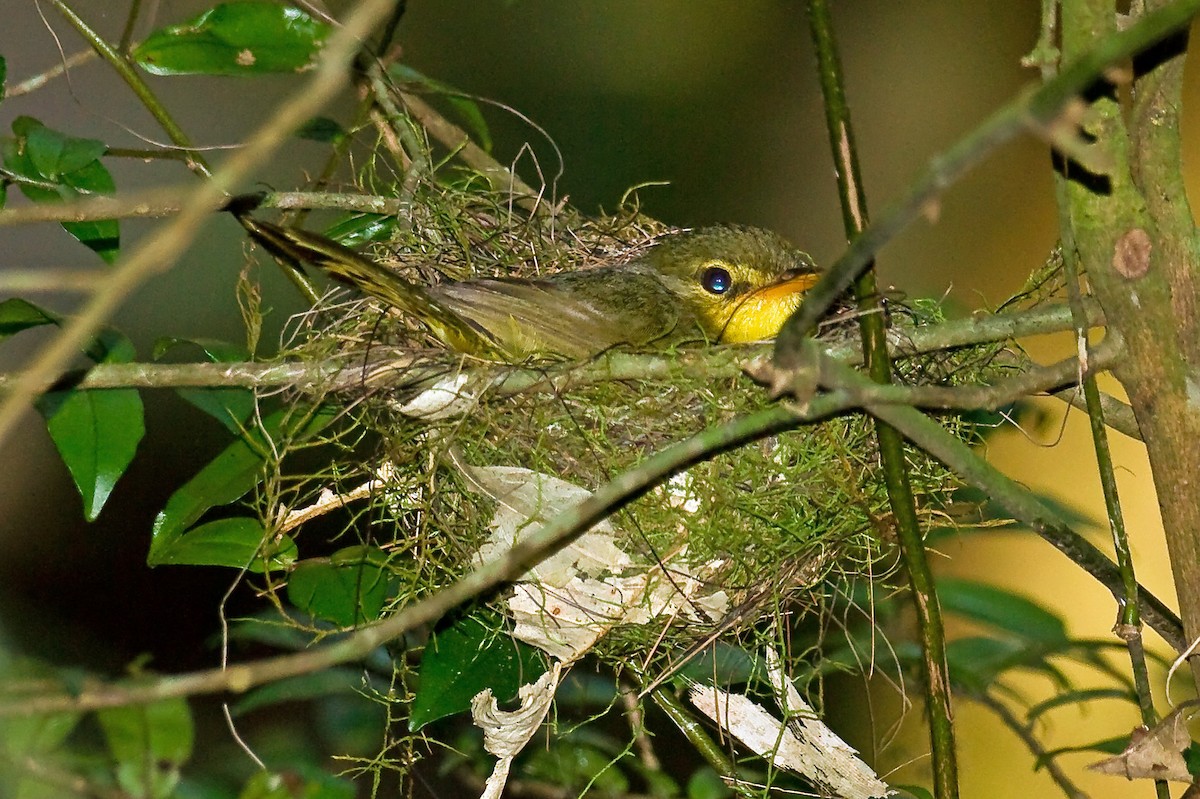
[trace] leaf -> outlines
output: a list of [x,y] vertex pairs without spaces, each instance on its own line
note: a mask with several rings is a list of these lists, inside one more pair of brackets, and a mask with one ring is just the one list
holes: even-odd
[[954,612],[979,622],[985,623],[1025,639],[1053,647],[1058,647],[1069,642],[1065,624],[1061,618],[1030,600],[1002,588],[970,580],[944,578],[938,581],[938,596],[944,610]]
[[330,143],[336,143],[345,139],[348,135],[345,129],[335,120],[323,116],[310,119],[297,130],[295,135],[299,138],[314,141]]
[[502,701],[509,701],[516,697],[520,685],[531,683],[546,671],[545,661],[535,649],[497,632],[494,615],[487,624],[479,615],[462,617],[451,626],[433,634],[423,656],[419,673],[420,683],[409,718],[409,729],[414,732],[435,720],[468,710],[473,696],[488,688]]
[[[21,116],[14,120],[11,127],[17,138],[4,140],[3,161],[9,171],[23,180],[15,180],[24,195],[36,203],[55,203],[85,195],[109,195],[115,193],[115,182],[99,159],[106,151],[106,145],[99,140],[73,137],[47,127],[33,117]],[[62,227],[109,263],[115,261],[119,251],[119,223],[115,220],[97,220],[84,222],[63,222]]]
[[58,324],[60,320],[58,316],[42,309],[23,299],[17,298],[11,298],[0,303],[0,342],[21,331],[35,327],[51,324]]
[[[37,407],[46,420],[49,433],[83,500],[85,519],[93,522],[102,510],[116,483],[132,461],[139,443],[145,432],[142,401],[136,389],[104,389],[84,390],[72,389],[47,393],[38,400]],[[105,331],[88,353],[99,363],[127,363],[134,359],[133,346],[126,337],[114,331]]]
[[[255,410],[256,402],[254,394],[251,390],[242,388],[179,388],[176,392],[189,403],[218,420],[229,430],[236,435],[240,434]],[[181,345],[194,345],[200,348],[211,361],[233,363],[248,361],[251,357],[243,346],[219,340],[206,338],[188,339],[165,337],[155,343],[153,357],[157,360],[174,348]]]
[[394,593],[395,580],[386,567],[388,554],[377,548],[363,545],[350,547],[340,550],[324,561],[311,561],[298,564],[289,579],[287,589],[289,601],[304,612],[342,627],[352,627],[378,619],[387,600]]
[[1045,660],[1045,652],[1020,641],[982,637],[957,638],[946,646],[948,664],[952,681],[974,691],[982,691],[992,685],[1002,672],[1011,668],[1022,667],[1045,671],[1054,674],[1053,670]]
[[1067,705],[1082,705],[1083,703],[1099,699],[1118,699],[1137,704],[1137,697],[1135,693],[1126,689],[1110,688],[1096,688],[1098,689],[1074,690],[1055,695],[1029,708],[1026,714],[1026,719],[1029,724],[1033,724],[1041,715],[1053,709]]
[[241,0],[219,4],[190,21],[153,32],[133,51],[133,59],[146,71],[159,75],[203,74],[214,75],[252,75],[283,72],[300,72],[312,68],[330,28],[296,8],[273,3]]
[[169,698],[143,705],[132,705],[98,710],[97,715],[110,752],[118,762],[132,762],[143,765],[149,761],[163,761],[172,765],[182,765],[191,757],[194,739],[194,728],[189,708],[184,698]]
[[395,215],[358,213],[341,220],[327,229],[326,235],[345,246],[353,248],[388,239],[394,231],[398,220]]
[[172,494],[163,510],[156,516],[147,561],[151,567],[166,562],[165,553],[171,552],[179,538],[211,508],[237,501],[258,484],[264,474],[264,453],[268,450],[267,439],[275,440],[288,437],[306,438],[316,433],[332,420],[334,411],[327,408],[319,408],[310,413],[296,413],[289,409],[282,409],[263,419],[261,425],[231,444],[191,479]]
[[0,101],[6,96],[7,85],[6,87],[7,67],[5,57],[0,56]]
[[223,566],[262,573],[268,570],[289,568],[296,561],[297,549],[291,538],[283,536],[277,540],[270,540],[260,521],[250,517],[231,517],[199,525],[155,551],[154,560],[148,565],[186,565]]

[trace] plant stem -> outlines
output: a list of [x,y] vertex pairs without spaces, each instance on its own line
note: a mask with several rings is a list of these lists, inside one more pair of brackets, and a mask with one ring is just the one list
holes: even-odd
[[[951,693],[945,645],[945,633],[935,581],[927,558],[912,491],[902,437],[896,430],[875,416],[875,426],[884,478],[897,536],[908,576],[922,651],[922,659],[930,733],[934,794],[939,799],[953,799],[959,795]],[[828,3],[824,0],[808,0],[810,30],[816,50],[828,132],[834,162],[847,240],[854,241],[868,225],[868,212],[849,109],[842,80],[842,70]],[[854,283],[864,359],[871,379],[880,384],[892,383],[892,369],[886,340],[884,308],[879,298],[873,259],[866,264]]]

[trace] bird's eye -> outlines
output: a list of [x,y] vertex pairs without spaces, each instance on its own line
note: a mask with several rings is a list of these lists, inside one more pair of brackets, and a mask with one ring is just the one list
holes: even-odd
[[705,269],[701,276],[701,284],[704,289],[710,293],[716,295],[721,295],[727,292],[732,287],[733,281],[731,275],[725,268],[715,266]]

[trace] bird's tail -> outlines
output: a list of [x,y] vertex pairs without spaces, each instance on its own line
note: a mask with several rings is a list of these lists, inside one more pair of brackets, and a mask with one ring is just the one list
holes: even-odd
[[309,263],[330,276],[414,317],[424,324],[439,338],[454,349],[467,353],[487,356],[496,354],[495,344],[480,329],[439,302],[423,287],[405,280],[390,269],[321,234],[294,228],[284,227],[253,218],[244,213],[234,213],[252,238],[276,257],[295,268]]

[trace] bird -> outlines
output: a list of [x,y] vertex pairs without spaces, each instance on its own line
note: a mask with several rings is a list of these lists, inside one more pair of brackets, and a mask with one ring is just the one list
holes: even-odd
[[772,339],[821,275],[813,259],[772,231],[743,225],[717,225],[664,234],[631,261],[571,270],[537,278],[481,278],[422,285],[409,281],[384,265],[321,234],[267,222],[243,213],[236,215],[253,239],[275,256],[294,266],[309,264],[420,321],[448,347],[465,354],[512,363],[548,358],[586,360],[614,348],[661,351],[693,341],[713,344],[744,343]]

